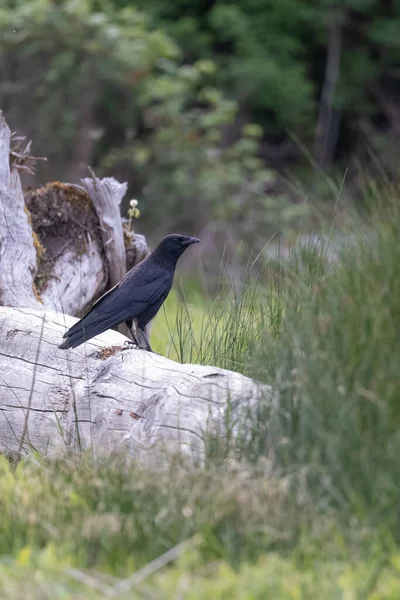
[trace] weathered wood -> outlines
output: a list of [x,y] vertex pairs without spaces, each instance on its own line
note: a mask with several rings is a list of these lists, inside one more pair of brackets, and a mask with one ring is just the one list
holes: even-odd
[[[229,426],[232,435],[236,435],[245,428],[248,411],[269,400],[272,390],[242,375],[213,367],[186,364],[182,365],[158,355],[135,349],[121,349],[126,339],[117,332],[110,331],[95,338],[78,348],[67,352],[57,349],[62,335],[76,320],[60,314],[35,310],[0,307],[0,451],[13,454],[21,448],[25,453],[34,448],[47,455],[65,451],[90,449],[96,457],[125,454],[141,463],[162,464],[166,452],[182,452],[200,462],[204,457],[207,434],[214,433],[223,436]],[[21,444],[24,428],[27,432]],[[229,425],[226,418],[229,407]]]
[[11,133],[0,110],[0,304],[9,306],[40,307],[40,303],[34,292],[33,281],[37,268],[36,252],[31,229],[25,207],[24,199],[19,175],[15,167],[10,168],[10,141]]
[[126,267],[127,271],[147,257],[150,251],[145,237],[144,235],[131,231],[124,227],[124,234],[126,257]]
[[120,204],[127,190],[127,182],[121,183],[113,178],[105,178],[101,180],[95,177],[92,171],[92,177],[82,179],[82,184],[89,195],[93,203],[100,222],[104,248],[105,253],[109,268],[110,280],[110,287],[113,287],[126,274],[126,260],[124,240],[120,211]]
[[69,315],[81,315],[106,288],[107,284],[107,272],[104,267],[102,252],[95,240],[88,238],[87,251],[83,253],[78,253],[76,248],[66,249],[55,262],[52,269],[52,275],[41,295],[44,308]]

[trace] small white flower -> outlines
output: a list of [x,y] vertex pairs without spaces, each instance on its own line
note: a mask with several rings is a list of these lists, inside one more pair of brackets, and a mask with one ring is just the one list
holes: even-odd
[[183,516],[188,519],[192,517],[193,515],[193,511],[191,507],[187,505],[183,507],[182,512]]
[[136,199],[132,199],[131,201],[130,199],[130,204],[131,208],[135,209],[138,205],[138,201]]

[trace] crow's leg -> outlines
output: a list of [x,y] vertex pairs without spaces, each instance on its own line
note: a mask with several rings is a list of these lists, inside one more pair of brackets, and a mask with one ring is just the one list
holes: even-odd
[[146,350],[150,352],[154,352],[153,351],[150,344],[149,337],[149,326],[150,324],[145,323],[147,324],[138,323],[137,326],[137,338],[139,343],[139,347]]
[[124,346],[128,347],[126,348],[131,347],[137,349],[138,347],[137,343],[129,339],[128,339],[124,342]]
[[133,321],[128,319],[125,323],[130,331],[133,338],[133,341],[128,339],[125,343],[126,346],[132,345],[138,348],[140,348],[140,346],[136,335],[135,334],[135,330],[133,326]]

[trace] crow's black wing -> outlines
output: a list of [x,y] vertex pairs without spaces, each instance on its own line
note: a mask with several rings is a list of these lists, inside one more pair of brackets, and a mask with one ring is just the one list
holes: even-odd
[[153,304],[157,302],[168,293],[172,284],[173,274],[158,263],[153,263],[149,261],[144,261],[133,269],[115,286],[105,294],[92,306],[91,310],[64,335],[65,340],[59,348],[74,348],[95,336],[120,323],[136,318]]

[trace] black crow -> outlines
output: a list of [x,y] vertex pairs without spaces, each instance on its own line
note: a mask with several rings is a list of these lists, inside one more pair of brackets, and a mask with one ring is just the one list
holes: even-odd
[[[121,323],[125,322],[132,331],[135,343],[138,347],[151,351],[151,348],[146,327],[156,315],[171,289],[177,262],[187,247],[200,241],[199,239],[176,234],[172,234],[165,237],[146,259],[134,267],[110,290],[97,300],[88,313],[64,334],[64,340],[58,348],[65,349],[74,348],[105,331]],[[136,327],[136,336],[133,331],[132,326],[135,321]]]

